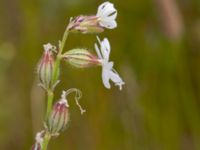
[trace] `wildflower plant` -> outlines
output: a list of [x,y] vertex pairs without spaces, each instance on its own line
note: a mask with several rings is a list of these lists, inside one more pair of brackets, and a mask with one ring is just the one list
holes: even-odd
[[112,3],[108,2],[105,2],[98,7],[97,14],[88,16],[82,15],[70,19],[69,23],[66,27],[62,40],[58,42],[58,46],[55,46],[49,43],[44,45],[44,52],[42,57],[39,62],[37,71],[40,81],[39,86],[43,88],[47,95],[47,107],[46,114],[44,122],[44,129],[36,134],[35,142],[32,147],[32,150],[47,150],[48,144],[52,137],[57,137],[66,127],[69,121],[69,104],[67,98],[68,94],[75,92],[75,101],[81,112],[82,115],[85,111],[79,103],[79,99],[81,98],[82,94],[80,90],[73,88],[67,90],[63,90],[60,99],[53,104],[54,98],[54,92],[56,87],[60,81],[59,79],[60,73],[60,65],[62,60],[63,60],[74,66],[78,68],[85,68],[93,66],[102,66],[102,79],[103,83],[106,88],[111,88],[110,79],[121,91],[123,83],[125,84],[117,72],[113,68],[114,63],[108,59],[111,51],[111,47],[108,39],[106,37],[101,41],[97,35],[97,42],[95,45],[95,49],[97,54],[95,54],[86,49],[82,48],[77,48],[69,50],[64,52],[64,48],[67,38],[70,33],[78,33],[87,34],[91,33],[96,34],[103,32],[106,28],[109,29],[113,29],[117,27],[116,19],[117,15],[117,11]]

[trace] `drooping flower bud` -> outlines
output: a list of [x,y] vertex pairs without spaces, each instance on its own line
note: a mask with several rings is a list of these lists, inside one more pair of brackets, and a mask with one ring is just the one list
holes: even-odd
[[66,98],[69,94],[75,92],[75,100],[76,104],[79,108],[81,112],[82,115],[86,110],[83,109],[79,103],[79,100],[81,97],[82,96],[81,91],[75,88],[71,88],[71,89],[62,92],[61,99],[57,102],[55,103],[51,112],[48,118],[47,122],[46,127],[48,131],[52,136],[57,135],[59,135],[60,132],[64,130],[66,126],[69,121],[69,107],[68,102]]
[[48,119],[48,128],[49,132],[53,135],[56,135],[65,128],[69,120],[69,115],[68,104],[65,98],[61,98],[61,100],[55,103],[51,112]]
[[63,55],[64,59],[72,65],[78,68],[82,68],[89,67],[94,65],[98,65],[100,64],[99,60],[96,56],[92,54],[88,51],[84,49],[75,49],[68,51]]
[[39,78],[42,84],[45,88],[49,88],[51,84],[52,78],[53,69],[54,63],[53,50],[55,50],[55,47],[53,46],[49,43],[45,45],[44,46],[44,52],[42,57],[39,63],[38,68],[38,72]]
[[68,27],[68,30],[72,32],[80,32],[84,34],[96,33],[100,33],[104,31],[104,28],[101,26],[100,26],[99,22],[98,17],[94,15],[95,16],[82,16],[82,15],[77,17],[71,21]]

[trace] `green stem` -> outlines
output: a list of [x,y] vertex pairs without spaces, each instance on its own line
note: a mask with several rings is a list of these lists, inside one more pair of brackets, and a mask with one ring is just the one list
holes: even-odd
[[62,57],[62,52],[64,48],[66,42],[69,32],[68,33],[68,28],[66,28],[66,29],[63,36],[62,40],[59,44],[59,48],[55,63],[54,69],[53,72],[52,83],[55,84],[56,84],[57,80],[58,80],[59,70],[60,64]]
[[54,95],[53,91],[49,89],[47,92],[47,107],[46,116],[46,120],[47,120],[52,108],[53,99]]
[[[58,80],[60,64],[62,57],[62,52],[64,48],[68,35],[69,31],[68,33],[68,28],[66,28],[66,29],[63,36],[62,40],[59,44],[59,48],[58,53],[56,57],[56,60],[54,66],[52,78],[52,84],[51,88],[47,90],[47,105],[46,118],[45,118],[47,122],[50,113],[52,109],[52,105],[54,96],[54,90],[56,83]],[[47,150],[48,144],[51,137],[52,136],[48,133],[46,133],[42,146],[42,150]]]
[[60,48],[59,46],[60,50],[59,48],[59,54],[62,54],[62,52],[64,48],[69,32],[67,27],[66,29],[63,36],[62,40],[60,44]]
[[48,144],[50,140],[51,136],[47,133],[44,138],[44,140],[42,146],[42,150],[47,150]]
[[58,53],[56,57],[56,60],[54,66],[52,78],[52,84],[53,82],[51,89],[50,88],[47,92],[48,99],[47,104],[47,108],[46,119],[48,118],[50,111],[51,113],[52,105],[53,101],[54,93],[53,94],[54,87],[58,79],[59,73],[60,64],[62,57],[61,57],[63,49],[64,49],[64,46],[66,42],[68,35],[68,30],[66,27],[66,29],[63,36],[61,43],[59,45],[59,49]]

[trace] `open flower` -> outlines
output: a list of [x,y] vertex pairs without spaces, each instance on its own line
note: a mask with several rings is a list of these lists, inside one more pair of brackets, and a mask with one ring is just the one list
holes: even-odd
[[100,50],[97,45],[98,44],[95,44],[95,48],[98,56],[101,62],[102,68],[102,78],[104,86],[109,89],[110,88],[110,84],[109,80],[111,80],[116,84],[114,85],[119,86],[120,91],[122,89],[122,85],[125,84],[122,79],[121,79],[119,75],[113,68],[114,63],[113,62],[109,62],[110,48],[110,44],[107,38],[103,38],[105,39],[102,41],[97,37],[97,39],[100,45]]
[[117,27],[117,24],[115,20],[117,16],[117,10],[115,9],[113,4],[109,2],[103,2],[98,8],[97,14],[95,15],[86,16],[82,15],[78,16],[71,20],[67,28],[68,28],[69,31],[74,32],[80,32],[84,34],[93,33],[100,33],[104,31],[104,28],[113,29]]
[[117,24],[115,20],[117,16],[117,10],[115,9],[113,4],[107,1],[107,2],[102,3],[98,8],[98,10],[96,15],[99,19],[99,24],[104,27],[107,28],[112,29],[117,27]]

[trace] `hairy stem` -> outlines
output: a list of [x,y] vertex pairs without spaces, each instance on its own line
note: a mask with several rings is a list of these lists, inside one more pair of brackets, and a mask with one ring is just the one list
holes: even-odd
[[59,44],[59,47],[58,54],[57,54],[54,68],[53,72],[52,83],[55,84],[57,82],[59,74],[59,70],[62,54],[62,52],[64,48],[69,32],[67,27],[66,29],[63,36],[62,40]]
[[60,44],[60,48],[59,46],[60,50],[59,48],[59,54],[62,54],[62,52],[64,48],[66,41],[68,37],[69,31],[67,27],[66,29],[63,36],[62,40]]
[[[58,80],[59,74],[60,63],[62,58],[62,52],[64,48],[68,35],[69,31],[68,33],[68,28],[66,28],[66,29],[63,36],[62,40],[59,44],[59,48],[58,53],[56,57],[56,60],[54,66],[52,78],[52,86],[51,88],[47,90],[47,106],[46,116],[45,118],[47,122],[50,113],[52,109],[53,100],[54,96],[54,89],[56,85]],[[50,140],[51,136],[49,133],[46,133],[42,146],[42,150],[47,150],[48,144]]]
[[66,29],[63,36],[61,43],[59,44],[59,48],[58,53],[56,57],[56,59],[53,71],[52,80],[52,84],[53,82],[51,89],[48,90],[47,95],[48,96],[47,107],[46,119],[48,118],[50,111],[51,113],[52,105],[53,101],[54,93],[53,94],[54,87],[58,80],[59,72],[60,65],[62,52],[64,48],[64,46],[66,42],[68,35],[68,30],[66,27]]

